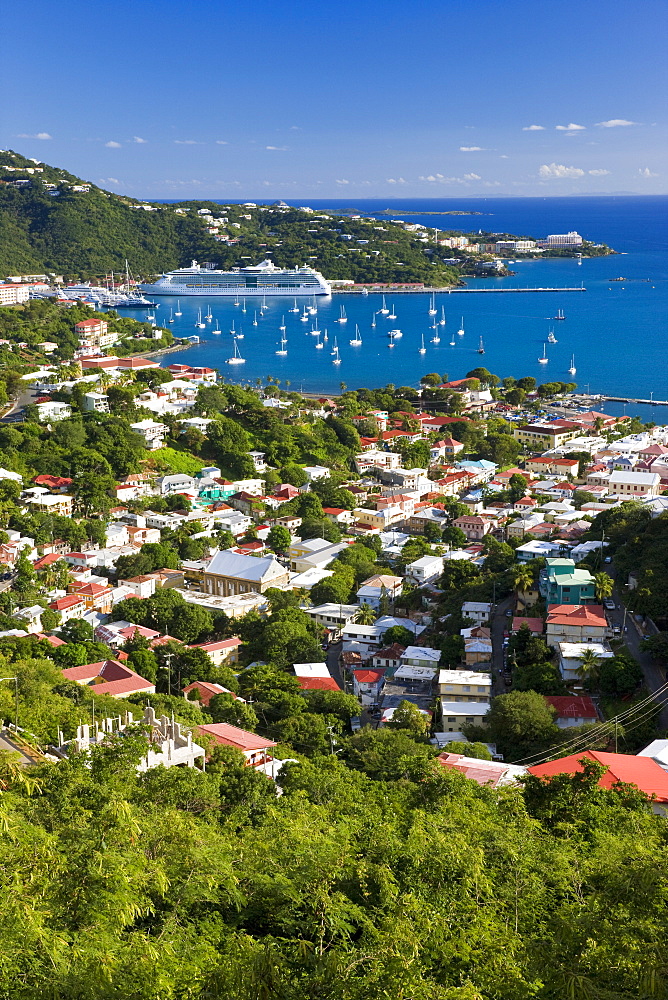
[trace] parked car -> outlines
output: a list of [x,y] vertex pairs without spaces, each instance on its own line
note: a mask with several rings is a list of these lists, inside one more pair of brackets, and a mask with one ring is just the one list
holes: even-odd
[[610,598],[605,598],[603,602],[605,608],[609,610],[614,610],[616,606],[614,601]]

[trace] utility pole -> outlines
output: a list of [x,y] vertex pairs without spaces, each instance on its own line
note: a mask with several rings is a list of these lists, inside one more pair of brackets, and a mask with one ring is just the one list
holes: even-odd
[[167,694],[170,695],[171,693],[171,662],[173,655],[170,651],[170,653],[165,654],[165,659],[167,663],[168,673],[168,689]]

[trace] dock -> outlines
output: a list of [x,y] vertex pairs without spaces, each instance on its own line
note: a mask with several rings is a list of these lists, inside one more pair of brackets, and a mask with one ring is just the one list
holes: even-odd
[[610,401],[634,404],[642,404],[651,405],[668,406],[668,400],[635,398],[623,397],[615,397],[607,395],[601,395],[599,398],[603,401]]
[[480,288],[443,287],[397,288],[389,285],[385,286],[358,288],[344,287],[332,287],[332,294],[364,294],[365,290],[369,294],[449,294],[476,294],[485,293],[489,294],[506,293],[560,293],[583,292],[587,290],[584,286],[570,287],[525,287],[521,288],[515,287],[510,288],[504,287]]

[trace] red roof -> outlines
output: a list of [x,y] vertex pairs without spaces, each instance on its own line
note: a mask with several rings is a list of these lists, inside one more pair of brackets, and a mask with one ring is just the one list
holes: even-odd
[[80,596],[73,594],[59,599],[49,604],[49,608],[55,611],[60,612],[67,610],[75,606],[85,603]]
[[237,637],[234,637],[218,641],[198,644],[194,644],[191,648],[198,648],[202,649],[206,652],[213,652],[224,649],[235,648],[241,644],[241,639]]
[[242,751],[253,751],[275,746],[274,742],[266,738],[225,723],[217,723],[215,724],[202,725],[197,727],[199,732],[211,736],[218,743],[234,747]]
[[67,669],[62,671],[63,676],[76,682],[93,686],[97,694],[105,694],[115,697],[126,695],[143,691],[150,692],[155,690],[155,685],[145,679],[117,660],[106,660]]
[[333,677],[301,677],[297,679],[302,690],[323,690],[340,691],[341,689]]
[[182,690],[185,697],[193,690],[197,690],[199,697],[198,699],[206,708],[214,697],[220,694],[226,693],[231,695],[233,699],[236,699],[236,695],[228,689],[219,684],[213,682],[195,681],[190,684]]
[[573,719],[580,718],[598,720],[598,714],[592,699],[588,696],[580,696],[568,695],[566,696],[546,696],[545,700],[556,710],[558,718]]
[[495,788],[507,770],[507,765],[497,762],[464,757],[464,755],[445,752],[437,757],[438,762],[446,769],[459,771],[466,777],[480,785],[489,785]]
[[375,652],[373,654],[373,659],[386,659],[399,660],[405,651],[405,647],[400,644],[395,642],[389,646]]
[[664,771],[652,758],[587,750],[582,752],[534,766],[529,767],[528,771],[535,776],[548,778],[561,774],[574,774],[582,771],[581,760],[585,758],[603,765],[609,769],[601,778],[599,784],[602,788],[611,788],[617,781],[635,785],[648,796],[655,796],[659,802],[668,802],[668,772]]
[[550,605],[548,609],[547,624],[565,624],[607,627],[607,623],[603,607],[599,605]]
[[56,553],[51,553],[40,558],[33,564],[33,568],[37,571],[44,569],[50,565],[61,560],[62,556]]
[[33,482],[38,485],[47,486],[53,489],[71,485],[72,481],[71,478],[48,475],[49,474],[45,474],[34,477]]
[[354,675],[359,683],[370,683],[372,684],[378,682],[384,675],[384,670],[380,669],[361,669],[354,671]]
[[513,617],[512,622],[512,632],[518,631],[522,626],[526,624],[531,632],[537,634],[542,634],[544,629],[544,623],[542,618],[530,617]]

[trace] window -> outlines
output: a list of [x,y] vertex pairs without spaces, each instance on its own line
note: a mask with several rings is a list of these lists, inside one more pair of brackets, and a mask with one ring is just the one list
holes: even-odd
[[466,717],[465,720],[468,723],[472,723],[474,722],[474,718],[472,717]]
[[465,692],[469,692],[470,690],[470,686],[462,686],[462,690]]
[[[448,722],[454,722],[456,721],[456,717],[448,717]],[[451,729],[450,731],[452,731]]]

